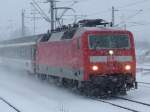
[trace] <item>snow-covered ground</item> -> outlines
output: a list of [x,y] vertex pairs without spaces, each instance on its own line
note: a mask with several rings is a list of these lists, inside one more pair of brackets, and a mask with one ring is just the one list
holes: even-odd
[[5,103],[2,101],[0,101],[0,111],[3,112],[17,112],[14,110]]
[[[47,82],[43,82],[29,75],[22,71],[17,71],[0,68],[0,96],[9,102],[18,109],[22,112],[127,112],[127,110],[122,109],[94,100],[89,99],[82,96],[80,96],[69,91],[67,89],[61,88]],[[139,85],[139,86],[138,90],[134,90],[130,91],[126,97],[132,99],[145,102],[150,104],[150,85]],[[144,72],[139,72],[138,75],[137,80],[139,81],[150,82],[150,73],[145,74]],[[0,112],[15,112],[15,110],[14,110],[6,104],[4,102],[0,101]],[[123,104],[124,103],[120,100],[115,100],[116,103]],[[144,109],[140,109],[144,112],[146,112],[146,108]],[[114,101],[113,99],[109,100],[114,102]],[[136,107],[136,105],[131,105],[134,106]]]

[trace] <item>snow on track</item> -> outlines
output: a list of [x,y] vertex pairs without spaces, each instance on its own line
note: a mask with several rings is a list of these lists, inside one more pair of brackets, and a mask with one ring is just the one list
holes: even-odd
[[[108,101],[111,103],[122,106],[123,107],[124,107],[135,110],[139,112],[150,112],[150,106],[146,105],[145,105],[141,103],[134,102],[121,99],[114,99],[116,100]],[[121,102],[121,103],[120,104],[120,102]]]
[[[8,101],[18,109],[22,112],[98,112],[102,111],[109,112],[127,112],[127,110],[122,109],[97,101],[91,100],[87,98],[84,98],[75,94],[74,94],[66,89],[64,89],[57,87],[56,86],[36,79],[32,76],[27,75],[25,72],[21,71],[15,71],[7,69],[1,69],[0,67],[0,96]],[[0,104],[0,109],[2,108]],[[8,110],[10,109],[8,106]],[[8,111],[4,111],[2,112],[6,112]]]
[[[32,76],[27,75],[26,72],[22,71],[17,71],[9,69],[4,69],[0,68],[0,97],[4,98],[6,100],[13,105],[22,112],[104,112],[102,111],[109,112],[128,112],[128,110],[122,109],[105,103],[80,96],[69,91],[67,89],[61,88],[47,82],[43,82],[39,80]],[[138,101],[144,102],[150,104],[150,89],[148,89],[142,86],[139,86],[138,90],[129,91],[127,96],[123,96],[126,98],[131,99]],[[111,99],[107,101],[123,106],[131,107],[136,110],[140,110],[142,112],[150,112],[149,108],[141,105],[140,106],[134,103],[120,100],[118,99]],[[138,81],[146,82],[150,82],[150,75],[142,75],[139,72],[138,77],[137,76]],[[0,110],[1,112],[1,108],[6,110],[2,111],[3,112],[15,112],[15,111],[3,102],[0,101]]]

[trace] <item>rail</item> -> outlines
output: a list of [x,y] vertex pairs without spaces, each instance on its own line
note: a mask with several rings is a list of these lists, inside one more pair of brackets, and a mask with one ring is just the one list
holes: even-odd
[[3,98],[0,97],[0,100],[7,104],[7,105],[13,109],[17,112],[22,112],[14,106]]

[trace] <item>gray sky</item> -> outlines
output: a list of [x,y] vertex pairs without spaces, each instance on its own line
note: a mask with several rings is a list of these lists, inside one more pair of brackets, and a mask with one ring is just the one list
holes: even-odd
[[[150,26],[150,13],[149,15],[150,7],[150,0],[100,0],[78,0],[78,4],[77,2],[73,7],[76,11],[76,14],[82,15],[86,15],[85,19],[86,18],[102,18],[106,20],[111,21],[111,7],[114,6],[118,11],[115,12],[115,20],[117,26],[119,24],[120,27],[122,27],[126,24],[128,30],[132,31],[134,33],[136,40],[143,40],[150,41],[149,37],[150,35],[150,30],[149,32]],[[31,0],[3,0],[5,1],[1,1],[0,8],[0,15],[1,13],[0,22],[0,36],[3,38],[8,36],[10,32],[12,32],[19,28],[21,24],[21,11],[22,9],[26,9],[26,16],[30,16],[28,15],[30,14],[32,9],[30,5]],[[37,23],[37,33],[46,32],[49,27],[48,23],[44,21],[39,20],[35,23]],[[58,3],[58,6],[68,6],[73,3],[71,2],[67,2],[72,0],[59,0],[62,1]],[[26,25],[33,33],[33,21],[30,20],[32,19],[26,19]],[[47,14],[49,9],[47,4],[40,4],[40,6],[44,9]],[[73,19],[74,18],[66,19],[69,17],[65,17],[67,22]],[[74,13],[70,11],[65,15],[70,15]],[[37,0],[40,1],[45,1],[43,0]]]

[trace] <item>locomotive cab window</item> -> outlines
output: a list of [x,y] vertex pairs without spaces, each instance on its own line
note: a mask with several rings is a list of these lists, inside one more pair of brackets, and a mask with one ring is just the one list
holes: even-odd
[[117,49],[115,48],[120,49],[129,49],[130,47],[130,40],[128,35],[90,35],[89,38],[89,48],[92,49],[110,49],[112,48]]

